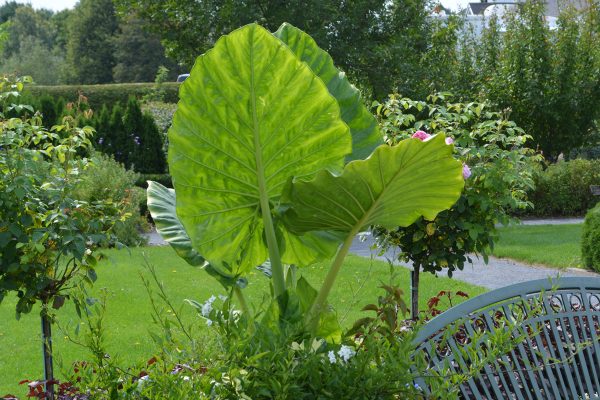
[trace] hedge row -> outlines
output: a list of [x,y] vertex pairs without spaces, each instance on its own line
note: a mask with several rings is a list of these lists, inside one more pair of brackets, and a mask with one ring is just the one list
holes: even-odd
[[582,232],[582,257],[585,268],[586,267],[594,270],[600,273],[600,245],[599,247],[600,239],[600,204],[599,204],[587,213]]
[[[131,95],[139,99],[151,93],[156,90],[156,83],[124,83],[122,84],[84,85],[60,85],[54,86],[32,85],[26,90],[36,97],[49,95],[56,99],[62,97],[67,102],[75,102],[78,100],[80,93],[87,97],[90,107],[94,110],[98,110],[104,105],[110,107],[118,102],[125,104]],[[177,103],[178,97],[179,83],[173,82],[161,83],[160,89],[164,92],[164,102],[169,103]]]
[[600,200],[600,196],[593,196],[590,191],[590,185],[600,185],[600,160],[575,159],[577,160],[559,162],[550,166],[546,169],[537,173],[535,177],[535,190],[529,193],[529,198],[533,203],[535,208],[531,211],[531,215],[543,217],[548,216],[554,217],[563,216],[582,216]]

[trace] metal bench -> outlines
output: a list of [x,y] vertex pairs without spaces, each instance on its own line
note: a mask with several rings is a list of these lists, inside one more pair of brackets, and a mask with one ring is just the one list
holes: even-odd
[[[430,373],[434,370],[452,373],[466,373],[469,366],[479,361],[470,359],[469,353],[464,351],[465,346],[485,347],[485,336],[497,329],[507,329],[497,322],[499,317],[515,315],[515,309],[523,310],[522,317],[514,327],[513,336],[525,338],[502,354],[493,356],[485,364],[479,359],[481,369],[460,386],[461,399],[521,399],[558,400],[599,399],[600,389],[600,278],[578,278],[530,281],[495,290],[476,297],[448,310],[428,322],[419,332],[414,342],[418,353],[423,355]],[[428,394],[427,380],[424,376],[415,381]]]

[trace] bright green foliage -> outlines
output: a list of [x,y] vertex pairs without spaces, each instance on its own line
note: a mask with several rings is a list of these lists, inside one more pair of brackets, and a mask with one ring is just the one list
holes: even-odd
[[[191,75],[182,86],[181,97],[169,135],[169,165],[177,195],[153,184],[148,193],[151,214],[161,220],[161,229],[168,233],[188,258],[189,250],[182,228],[190,239],[192,249],[208,261],[212,270],[236,283],[257,266],[272,278],[275,301],[264,310],[262,323],[280,335],[287,329],[281,323],[300,324],[300,330],[337,342],[341,334],[336,315],[326,307],[326,300],[356,233],[371,223],[381,221],[383,212],[390,212],[394,223],[406,225],[422,214],[432,217],[455,201],[463,184],[460,174],[461,164],[452,159],[451,150],[441,137],[426,143],[408,141],[395,148],[379,146],[368,161],[352,161],[343,169],[345,159],[356,145],[358,155],[375,146],[373,117],[365,111],[356,92],[333,67],[329,58],[305,34],[290,26],[283,26],[278,35],[289,42],[290,47],[260,26],[251,23],[219,39],[214,48],[198,58]],[[305,266],[332,256],[340,240],[345,242],[339,250],[321,288],[318,292],[296,275],[296,266]],[[322,225],[314,210],[324,210],[345,222],[343,228]],[[245,310],[241,284],[232,288]],[[402,208],[395,207],[399,196],[408,196]],[[320,77],[339,82],[328,89]],[[327,177],[335,182],[337,191],[322,182]],[[438,165],[434,170],[424,171],[428,161]],[[351,129],[344,123],[340,109],[344,112]],[[311,226],[301,225],[297,221],[311,221]],[[407,204],[418,198],[423,204]],[[343,173],[338,179],[328,174]],[[356,216],[343,210],[357,210]],[[351,194],[358,189],[359,200]],[[316,73],[303,60],[315,67]]]
[[[35,302],[40,301],[47,307],[52,301],[57,309],[64,302],[63,291],[82,281],[92,282],[97,278],[94,270],[97,260],[96,247],[110,241],[112,227],[120,218],[119,205],[109,200],[83,201],[74,196],[73,192],[79,180],[79,175],[87,167],[87,160],[78,158],[78,151],[85,151],[91,147],[90,137],[94,132],[89,128],[78,128],[71,125],[72,120],[48,130],[41,127],[41,118],[6,118],[2,116],[0,120],[0,169],[4,178],[0,183],[0,302],[8,291],[16,291],[19,300],[16,306],[17,315],[29,312]],[[28,106],[14,105],[23,86],[23,81],[13,81],[5,77],[0,82],[0,100],[5,110]]]
[[130,246],[135,246],[146,243],[141,234],[146,224],[145,217],[140,215],[140,204],[146,201],[145,192],[134,186],[139,175],[132,171],[125,169],[123,165],[117,162],[112,157],[94,151],[89,159],[89,165],[80,175],[80,179],[73,191],[75,197],[83,201],[94,202],[107,200],[120,205],[122,212],[131,215],[127,220],[116,225],[113,230],[113,234],[120,243]]
[[487,261],[487,255],[496,238],[496,224],[509,222],[511,212],[530,206],[525,192],[533,186],[533,163],[536,159],[531,150],[524,147],[529,137],[514,123],[501,114],[490,110],[487,103],[452,103],[444,95],[430,96],[430,103],[414,101],[392,94],[386,103],[378,105],[377,110],[381,120],[381,128],[388,143],[393,144],[411,135],[419,129],[435,134],[446,136],[454,139],[455,157],[471,168],[472,175],[465,180],[465,186],[461,196],[453,207],[438,214],[436,218],[420,218],[412,225],[391,230],[379,229],[375,232],[383,246],[398,246],[401,250],[399,259],[411,262],[426,271],[437,272],[447,268],[450,276],[455,269],[462,269],[470,253],[480,253]]
[[582,242],[581,246],[582,254],[582,260],[585,267],[593,269],[596,271],[600,272],[600,205],[598,205],[589,211],[586,216],[582,233]]
[[600,200],[597,196],[592,195],[589,185],[600,185],[600,160],[592,160],[577,159],[569,161],[562,161],[550,165],[545,169],[538,169],[534,175],[535,187],[529,194],[530,199],[535,206],[530,212],[538,216],[572,216],[583,215]]
[[[198,251],[212,263],[229,265],[233,275],[250,270],[267,260],[267,250],[263,242],[265,231],[265,216],[271,219],[270,203],[277,203],[283,188],[290,176],[309,177],[324,168],[341,171],[344,157],[351,152],[351,135],[340,117],[339,108],[321,80],[280,41],[262,27],[250,25],[220,39],[212,50],[198,59],[190,77],[184,82],[180,94],[181,98],[169,135],[169,165],[177,193],[178,215]],[[286,243],[281,243],[279,248],[286,259]],[[305,263],[299,259],[288,259],[289,263]]]
[[333,231],[356,234],[372,225],[380,225],[389,229],[399,226],[408,226],[421,216],[432,221],[439,211],[450,207],[454,204],[462,189],[461,164],[452,158],[452,146],[446,145],[443,135],[439,135],[427,142],[411,139],[401,142],[396,146],[382,146],[377,148],[367,160],[358,160],[348,164],[341,175],[337,176],[323,170],[311,181],[300,181],[293,183],[288,194],[284,200],[294,204],[292,212],[288,213],[285,223],[293,232],[302,233],[313,231]]
[[289,24],[285,23],[273,34],[284,42],[294,53],[297,57],[307,64],[311,69],[326,85],[331,95],[335,97],[339,105],[343,121],[349,126],[352,137],[352,154],[347,157],[347,161],[366,158],[381,141],[376,118],[364,107],[360,106],[360,92],[349,82],[344,73],[338,71],[335,67],[332,59],[327,52],[319,48],[315,41],[307,34]]

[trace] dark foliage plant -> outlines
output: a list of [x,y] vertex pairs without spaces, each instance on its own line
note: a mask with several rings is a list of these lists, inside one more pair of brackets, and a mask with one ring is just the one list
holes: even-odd
[[582,232],[582,259],[585,266],[596,271],[600,272],[600,206],[599,204],[587,213]]

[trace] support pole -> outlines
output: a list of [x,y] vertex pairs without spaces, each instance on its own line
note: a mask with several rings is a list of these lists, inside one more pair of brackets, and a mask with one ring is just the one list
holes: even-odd
[[413,271],[411,271],[411,318],[416,321],[419,317],[419,282],[420,264],[414,262],[413,267]]
[[54,391],[54,384],[52,383],[54,380],[53,366],[52,351],[52,343],[51,320],[46,311],[46,304],[42,305],[41,320],[43,348],[44,370],[44,380],[46,381],[45,388],[46,395],[48,400],[55,400]]

